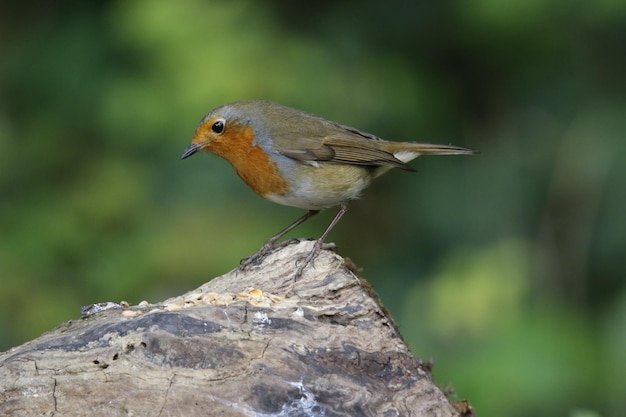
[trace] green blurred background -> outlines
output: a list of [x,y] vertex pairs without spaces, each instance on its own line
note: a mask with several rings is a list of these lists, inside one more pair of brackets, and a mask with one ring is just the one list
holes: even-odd
[[[155,302],[197,287],[213,276],[226,272],[303,211],[275,205],[251,193],[226,162],[207,154],[179,161],[201,117],[215,106],[235,99],[270,99],[372,132],[386,139],[450,143],[480,149],[481,155],[469,157],[423,157],[412,163],[418,173],[393,171],[376,181],[331,234],[341,254],[354,260],[391,310],[415,355],[435,361],[435,379],[471,401],[481,416],[626,416],[626,265],[626,191],[626,2],[615,0],[582,1],[500,0],[389,2],[355,1],[288,2],[120,0],[99,2],[3,3],[0,23],[0,351],[18,345],[67,320],[77,318],[82,305],[103,301]],[[330,210],[297,230],[294,236],[318,236],[335,212]]]

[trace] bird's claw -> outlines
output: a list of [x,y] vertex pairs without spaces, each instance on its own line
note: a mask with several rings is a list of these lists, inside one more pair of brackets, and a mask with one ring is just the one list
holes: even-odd
[[299,243],[302,240],[297,238],[293,238],[277,243],[270,241],[264,243],[262,247],[255,253],[249,256],[247,256],[241,259],[238,270],[243,271],[253,266],[257,266],[262,263],[263,260],[267,255],[276,250],[290,245]]
[[[309,253],[305,255],[301,255],[296,261],[297,270],[294,275],[294,281],[296,281],[301,277],[303,273],[305,268],[310,265],[310,266],[315,267],[314,263],[315,259],[319,254],[323,250],[336,250],[336,244],[331,242],[329,243],[325,243],[321,240],[317,240]],[[297,264],[302,262],[299,266]]]
[[[277,244],[274,242],[266,242],[257,252],[252,255],[242,258],[239,265],[238,270],[243,271],[251,267],[260,265],[267,255],[276,250],[292,244],[300,243],[303,239],[293,238],[281,242]],[[297,267],[294,277],[294,281],[301,277],[306,267],[310,265],[314,267],[314,261],[318,254],[323,250],[330,250],[334,251],[336,248],[336,244],[331,242],[329,243],[325,243],[321,240],[317,240],[312,248],[307,254],[299,256],[295,263]]]

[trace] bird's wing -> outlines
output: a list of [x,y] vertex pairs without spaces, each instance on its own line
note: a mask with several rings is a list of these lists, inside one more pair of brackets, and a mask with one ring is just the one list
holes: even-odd
[[336,129],[333,129],[326,137],[302,134],[306,132],[298,132],[297,138],[289,141],[281,141],[284,145],[277,150],[282,154],[291,158],[303,161],[317,161],[369,166],[389,166],[413,171],[413,168],[396,158],[392,153],[385,150],[380,146],[383,141],[376,137],[345,126],[335,125]]

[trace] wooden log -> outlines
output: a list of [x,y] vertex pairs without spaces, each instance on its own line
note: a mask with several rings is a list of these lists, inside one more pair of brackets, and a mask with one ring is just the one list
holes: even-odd
[[367,285],[348,268],[344,259],[325,249],[297,281],[293,280],[297,260],[311,249],[313,242],[303,241],[285,246],[266,257],[261,264],[244,271],[234,271],[213,279],[196,290],[154,305],[142,304],[132,307],[110,303],[86,309],[83,317],[63,324],[34,340],[0,354],[0,416],[402,416],[456,416],[460,415],[432,380],[429,365],[411,354],[391,318]]

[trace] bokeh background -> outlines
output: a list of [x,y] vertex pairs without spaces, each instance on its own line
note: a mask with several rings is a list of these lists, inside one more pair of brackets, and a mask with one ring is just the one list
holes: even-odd
[[[64,321],[77,318],[82,305],[103,301],[155,302],[193,288],[232,268],[302,211],[269,203],[249,191],[226,162],[207,154],[179,161],[201,117],[215,106],[231,100],[253,98],[273,100],[395,140],[413,140],[455,144],[480,149],[481,155],[469,157],[423,157],[412,163],[418,173],[393,171],[376,181],[331,234],[341,254],[354,260],[390,309],[416,356],[434,360],[436,382],[470,400],[481,416],[626,416],[626,263],[626,186],[626,2],[615,0],[344,1],[299,2],[112,0],[99,2],[4,2],[0,21],[0,351],[22,343]],[[318,236],[335,212],[329,211],[297,230],[293,236]]]

